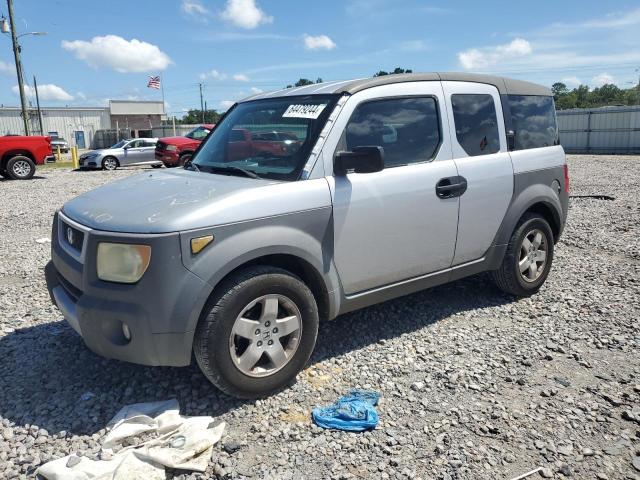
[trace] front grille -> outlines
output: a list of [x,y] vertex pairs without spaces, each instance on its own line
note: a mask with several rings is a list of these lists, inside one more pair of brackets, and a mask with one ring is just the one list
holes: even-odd
[[166,150],[167,144],[163,142],[159,141],[158,141],[156,145],[156,150],[157,150],[161,151]]
[[62,237],[64,242],[79,253],[81,253],[84,241],[84,232],[81,231],[67,224],[63,220],[62,225],[63,230],[62,233]]

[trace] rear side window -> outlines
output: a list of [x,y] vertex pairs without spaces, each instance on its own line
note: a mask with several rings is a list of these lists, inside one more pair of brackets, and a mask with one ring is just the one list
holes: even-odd
[[558,144],[558,135],[553,97],[547,96],[519,95],[509,95],[508,98],[511,114],[513,129],[515,132],[515,150],[519,150],[544,147]]
[[497,153],[500,149],[499,134],[495,104],[492,96],[488,94],[453,94],[451,98],[457,141],[469,156],[476,156]]
[[391,167],[428,161],[434,158],[441,140],[440,123],[436,100],[432,97],[424,97],[406,98],[402,97],[371,101],[359,105],[354,112],[347,125],[345,138],[347,151],[359,146],[383,146],[385,154],[385,167]]

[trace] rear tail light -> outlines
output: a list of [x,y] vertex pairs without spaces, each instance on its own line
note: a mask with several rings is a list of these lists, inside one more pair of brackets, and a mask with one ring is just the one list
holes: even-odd
[[566,193],[569,193],[570,185],[569,173],[567,164],[565,164],[564,167],[564,188]]

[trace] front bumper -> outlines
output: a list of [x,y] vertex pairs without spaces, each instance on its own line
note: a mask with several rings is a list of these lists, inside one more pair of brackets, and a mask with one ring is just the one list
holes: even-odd
[[101,165],[100,159],[98,157],[84,158],[80,157],[78,161],[79,163],[79,167],[82,168],[102,168]]
[[[190,364],[193,334],[200,312],[208,294],[206,284],[181,264],[179,234],[144,235],[118,234],[86,229],[82,246],[76,253],[59,232],[68,226],[79,226],[62,215],[56,214],[52,234],[52,259],[45,268],[47,287],[52,300],[72,328],[77,332],[92,351],[105,357],[146,365],[183,366]],[[122,241],[150,244],[152,248],[152,260],[146,273],[137,284],[128,285],[105,282],[98,279],[95,269],[95,255],[99,241]],[[129,328],[130,338],[125,338],[123,323]]]
[[170,167],[179,165],[179,157],[180,155],[178,151],[173,151],[161,150],[163,151],[155,150],[155,159],[162,162],[165,166]]

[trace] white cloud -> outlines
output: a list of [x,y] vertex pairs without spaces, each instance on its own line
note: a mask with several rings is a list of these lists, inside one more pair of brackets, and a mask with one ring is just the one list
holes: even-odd
[[87,98],[85,94],[83,92],[79,91],[77,93],[76,91],[76,95],[79,99],[83,100],[86,100]]
[[243,74],[235,74],[233,77],[234,80],[243,82],[247,82],[249,81],[249,77],[247,75]]
[[256,87],[251,87],[251,91],[253,94],[257,94],[262,93],[265,91],[261,89]]
[[503,63],[503,62],[530,55],[533,51],[531,44],[526,40],[521,38],[517,38],[507,44],[499,45],[494,47],[474,48],[458,53],[458,59],[463,68],[468,70],[475,69],[482,69]]
[[200,1],[196,0],[182,0],[181,7],[181,11],[187,15],[196,18],[200,18],[208,16],[210,12]]
[[[43,84],[38,86],[38,95],[41,100],[66,101],[73,100],[74,97],[58,86],[53,84]],[[29,85],[24,86],[26,96],[35,97],[35,89]],[[19,89],[18,84],[12,87],[13,94],[19,95]]]
[[229,100],[224,100],[220,102],[220,107],[225,111],[227,110],[236,103],[236,102]]
[[220,72],[217,70],[213,69],[208,72],[202,73],[198,76],[202,80],[210,79],[217,80],[224,80],[228,78],[229,77],[225,74]]
[[0,73],[5,74],[15,74],[16,70],[14,65],[3,61],[0,61]]
[[640,25],[640,8],[627,13],[616,12],[606,15],[602,18],[582,23],[581,25],[587,28],[618,28],[636,25]]
[[566,84],[569,87],[576,87],[582,84],[582,81],[576,76],[570,76],[561,79],[561,82]]
[[273,17],[268,15],[258,7],[255,0],[227,0],[226,6],[221,15],[223,19],[239,27],[247,29],[253,29],[261,24],[273,22]]
[[399,46],[399,50],[406,52],[420,52],[428,50],[428,47],[424,41],[420,40],[414,40],[402,42]]
[[616,82],[615,78],[611,75],[605,72],[603,72],[593,77],[591,81],[592,84],[597,87],[600,87],[606,84],[615,84]]
[[135,39],[129,41],[119,36],[112,35],[94,37],[89,41],[78,40],[62,42],[62,48],[73,53],[79,59],[84,61],[89,65],[95,68],[104,67],[109,67],[121,73],[157,72],[166,69],[172,62],[168,55],[161,51],[158,46]]
[[305,35],[304,38],[305,48],[308,50],[318,50],[322,49],[329,50],[336,48],[336,44],[326,35],[321,35],[315,36]]

